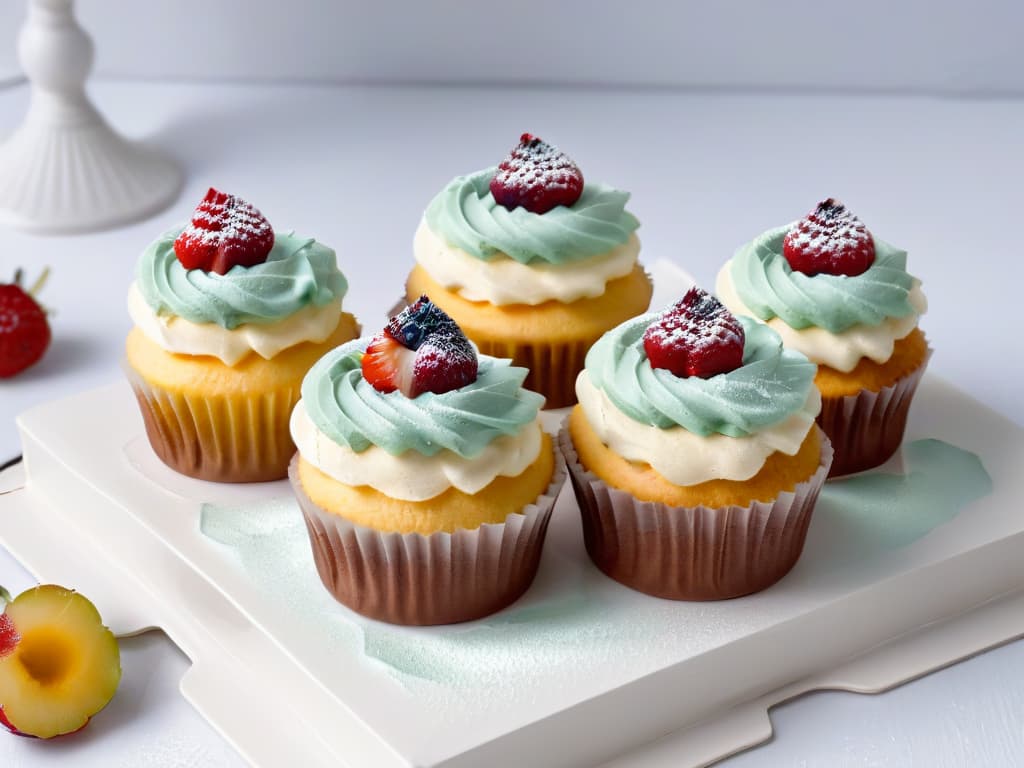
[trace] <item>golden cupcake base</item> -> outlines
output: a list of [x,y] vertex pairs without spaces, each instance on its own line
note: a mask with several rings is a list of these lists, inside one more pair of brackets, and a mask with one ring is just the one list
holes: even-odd
[[558,439],[580,510],[586,548],[591,559],[604,574],[630,588],[657,597],[676,600],[704,601],[733,598],[757,592],[774,584],[793,568],[802,551],[813,510],[832,461],[832,449],[826,436],[820,433],[821,447],[817,468],[809,477],[770,500],[721,507],[677,506],[641,499],[602,480],[581,464],[568,429],[563,428]]
[[285,350],[269,361],[252,353],[236,366],[227,366],[214,357],[167,353],[135,328],[127,337],[125,370],[139,406],[151,447],[164,464],[183,475],[216,482],[241,483],[280,480],[287,476],[288,465],[295,450],[289,431],[290,414],[300,398],[301,382],[309,368],[327,351],[357,336],[360,328],[351,314],[343,313],[335,331],[324,342],[300,344]]
[[514,602],[528,589],[536,574],[552,509],[565,477],[564,465],[556,461],[551,480],[541,495],[519,512],[508,514],[502,523],[485,523],[473,529],[459,528],[452,532],[439,531],[432,534],[388,532],[355,523],[338,514],[327,511],[311,500],[298,476],[299,455],[290,464],[289,477],[305,521],[319,578],[332,596],[353,611],[373,619],[401,625],[433,625],[465,622],[492,614]]

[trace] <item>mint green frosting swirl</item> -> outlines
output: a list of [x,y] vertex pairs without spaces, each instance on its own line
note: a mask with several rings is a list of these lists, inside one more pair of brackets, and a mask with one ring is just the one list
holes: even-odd
[[345,343],[328,353],[315,364],[303,380],[301,391],[304,406],[314,425],[332,440],[359,453],[374,444],[396,457],[411,449],[429,457],[446,448],[465,458],[476,457],[497,436],[517,434],[523,426],[535,420],[544,400],[543,396],[522,388],[528,369],[510,366],[510,360],[480,355],[477,380],[461,388],[440,394],[427,392],[410,399],[400,392],[380,393],[364,379],[361,372],[361,355],[369,341],[368,337]]
[[754,315],[765,321],[777,316],[795,330],[815,326],[838,334],[855,325],[879,325],[884,319],[905,317],[915,312],[908,297],[914,278],[906,270],[907,253],[873,236],[876,259],[869,269],[857,276],[819,274],[810,276],[792,269],[783,254],[783,240],[791,224],[767,231],[737,250],[730,266],[734,286],[741,300]]
[[502,253],[521,263],[542,262],[561,265],[607,252],[626,242],[639,225],[638,219],[624,209],[630,193],[597,183],[585,183],[581,197],[571,206],[557,206],[541,215],[519,207],[509,210],[496,202],[488,187],[496,169],[492,167],[469,175],[456,177],[429,203],[425,216],[429,228],[448,243],[479,259],[487,261]]
[[343,298],[348,288],[347,280],[337,267],[335,251],[311,238],[300,238],[291,233],[275,233],[275,242],[265,262],[249,267],[237,265],[223,275],[198,269],[186,270],[175,256],[173,243],[184,227],[178,227],[163,234],[146,248],[138,263],[137,280],[140,291],[148,305],[160,315],[175,315],[195,323],[214,323],[229,330],[245,323],[267,324],[281,320],[310,305],[319,307]]
[[744,437],[781,422],[804,406],[814,380],[817,367],[799,352],[783,348],[780,336],[769,327],[745,316],[737,316],[746,334],[742,366],[732,371],[707,378],[674,376],[669,370],[651,368],[642,341],[645,330],[659,315],[647,314],[629,320],[606,333],[588,352],[585,365],[592,384],[604,392],[617,408],[636,421],[663,429],[679,426],[701,436],[717,433],[733,437]]

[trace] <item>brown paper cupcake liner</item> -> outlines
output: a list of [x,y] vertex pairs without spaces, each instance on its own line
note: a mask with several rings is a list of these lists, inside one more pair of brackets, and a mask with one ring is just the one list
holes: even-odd
[[297,453],[289,468],[289,476],[306,523],[317,571],[325,587],[342,604],[362,615],[395,624],[416,625],[451,624],[480,618],[505,608],[523,594],[534,580],[554,502],[565,479],[565,468],[558,456],[552,478],[544,493],[519,513],[509,514],[503,523],[485,524],[474,530],[461,529],[430,534],[385,532],[354,523],[341,516],[324,510],[308,497],[297,478]]
[[238,483],[280,480],[287,476],[288,465],[295,450],[289,431],[290,415],[300,396],[300,384],[257,394],[233,393],[229,396],[203,396],[170,391],[153,385],[126,362],[124,368],[141,410],[148,439],[156,455],[169,467],[180,473],[203,480]]
[[927,357],[916,370],[879,391],[863,390],[858,394],[839,397],[822,397],[822,408],[817,421],[832,443],[835,456],[829,477],[836,477],[869,469],[881,465],[894,454],[902,442],[909,411],[914,394],[927,366],[931,353],[930,348]]
[[747,506],[710,507],[676,507],[657,502],[639,500],[626,491],[612,487],[581,465],[567,428],[563,427],[558,439],[580,509],[586,548],[592,560],[605,574],[631,588],[658,597],[679,600],[713,600],[733,598],[766,589],[790,571],[801,554],[813,509],[832,460],[832,448],[823,433],[819,469],[807,480],[769,502],[756,501]]
[[528,368],[529,372],[522,387],[538,392],[546,397],[545,408],[558,408],[574,405],[577,401],[575,383],[578,375],[583,369],[587,352],[600,336],[559,343],[553,342],[540,344],[518,343],[511,341],[473,339],[481,353],[501,358],[511,358],[514,365]]

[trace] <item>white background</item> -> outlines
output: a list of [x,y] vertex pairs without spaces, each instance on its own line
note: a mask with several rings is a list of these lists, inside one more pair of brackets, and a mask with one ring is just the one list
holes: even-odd
[[[1024,93],[1021,3],[716,3],[551,4],[542,13],[507,3],[316,3],[84,0],[80,15],[98,42],[95,99],[115,124],[135,136],[150,137],[182,159],[189,177],[181,201],[157,219],[114,232],[74,238],[37,238],[0,229],[0,278],[19,265],[56,269],[44,300],[54,308],[54,347],[36,370],[0,386],[0,460],[18,448],[12,417],[32,404],[118,377],[121,340],[129,325],[122,303],[136,254],[155,233],[185,216],[207,185],[215,182],[248,197],[275,221],[310,233],[336,247],[353,287],[348,306],[370,325],[399,289],[416,220],[427,200],[450,176],[497,161],[521,130],[533,130],[569,150],[589,175],[631,190],[647,258],[674,258],[707,285],[734,245],[764,229],[800,215],[820,197],[838,194],[881,236],[911,250],[911,270],[922,277],[933,307],[923,323],[937,350],[930,367],[1023,425],[1018,383],[1024,375],[1016,314],[1023,271],[1019,251],[1024,103],[1006,95]],[[778,741],[735,759],[735,765],[1024,765],[1024,647],[1018,643],[880,697],[816,694],[778,709]],[[232,754],[173,691],[186,662],[160,637],[126,642],[125,688],[84,739],[53,746],[0,739],[0,765],[232,765]],[[587,83],[588,88],[312,87],[293,83],[306,78],[330,82],[486,81]],[[21,3],[0,2],[0,79],[14,71],[10,47]],[[21,87],[0,91],[0,137],[14,128],[28,101]],[[0,581],[23,587],[28,577],[0,552]],[[595,83],[680,84],[701,88],[601,89]]]
[[[816,0],[632,0],[628,2],[573,0],[526,5],[505,0],[359,1],[350,0],[78,0],[79,16],[100,43],[96,74],[115,77],[256,80],[323,80],[339,82],[402,82],[561,83],[904,90],[976,94],[1024,92],[1024,5],[1014,0],[926,0],[831,2]],[[11,43],[24,12],[21,0],[0,2],[0,79],[16,70]]]

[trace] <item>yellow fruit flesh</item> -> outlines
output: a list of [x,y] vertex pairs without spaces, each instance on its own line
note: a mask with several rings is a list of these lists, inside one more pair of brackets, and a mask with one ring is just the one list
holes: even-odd
[[50,626],[44,626],[29,631],[22,635],[16,652],[17,660],[28,677],[43,687],[55,685],[66,679],[79,662],[77,649],[72,639],[61,629]]
[[77,730],[109,702],[117,688],[121,674],[118,644],[112,633],[106,628],[94,606],[84,597],[70,590],[48,585],[27,591],[6,607],[6,613],[14,625],[20,638],[14,650],[0,660],[0,704],[8,721],[21,732],[46,738]]

